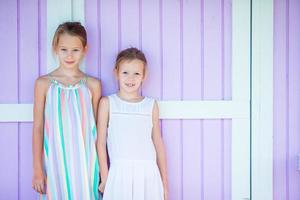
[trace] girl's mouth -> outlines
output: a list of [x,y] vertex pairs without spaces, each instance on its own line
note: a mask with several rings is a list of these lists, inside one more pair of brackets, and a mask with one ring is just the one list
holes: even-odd
[[124,84],[128,87],[134,87],[136,85],[132,83],[126,83]]
[[71,64],[75,63],[75,61],[64,61],[66,62],[64,63]]

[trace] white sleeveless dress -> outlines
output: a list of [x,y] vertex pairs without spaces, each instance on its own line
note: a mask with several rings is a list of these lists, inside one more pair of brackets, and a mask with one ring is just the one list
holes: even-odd
[[115,94],[109,96],[109,121],[107,137],[107,144],[110,161],[110,165],[108,177],[105,188],[103,199],[106,200],[163,200],[163,186],[159,170],[156,161],[156,153],[152,139],[152,112],[154,103],[154,99],[146,97],[141,101],[134,103],[125,101],[121,99]]

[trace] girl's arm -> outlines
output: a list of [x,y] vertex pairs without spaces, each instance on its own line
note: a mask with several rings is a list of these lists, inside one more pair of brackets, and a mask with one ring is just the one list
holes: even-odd
[[47,90],[49,83],[48,79],[45,77],[41,77],[36,80],[35,84],[34,97],[34,113],[33,131],[32,140],[33,162],[33,168],[34,172],[33,174],[32,185],[35,190],[40,193],[45,193],[45,189],[44,187],[46,182],[44,173],[43,168],[43,142],[44,132],[43,134],[44,128],[44,107],[46,95]]
[[157,157],[157,161],[160,172],[162,179],[164,190],[164,196],[165,200],[169,199],[168,198],[168,187],[167,172],[166,155],[163,141],[161,135],[160,125],[159,114],[159,109],[156,101],[155,101],[153,109],[152,122],[153,120],[152,138],[156,151]]
[[92,104],[94,113],[94,117],[97,122],[97,115],[99,102],[101,95],[102,92],[101,87],[101,82],[97,79],[90,77],[88,79],[88,87],[89,87],[92,94]]
[[98,131],[97,144],[97,148],[99,161],[100,169],[101,182],[99,188],[99,189],[103,194],[105,186],[108,174],[108,163],[106,146],[107,130],[109,118],[109,101],[107,97],[103,97],[100,101],[98,110],[97,133]]

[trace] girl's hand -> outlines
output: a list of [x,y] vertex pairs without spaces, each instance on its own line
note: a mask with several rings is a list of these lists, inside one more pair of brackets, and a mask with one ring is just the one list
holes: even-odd
[[45,189],[46,183],[46,178],[43,172],[44,171],[40,171],[38,172],[34,172],[33,178],[32,181],[32,186],[35,191],[41,194],[45,194],[46,192],[46,187]]
[[100,186],[99,184],[98,190],[102,193],[104,193],[106,181],[101,181]]

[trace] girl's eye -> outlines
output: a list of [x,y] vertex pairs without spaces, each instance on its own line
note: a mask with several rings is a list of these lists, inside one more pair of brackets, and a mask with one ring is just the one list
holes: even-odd
[[79,49],[75,49],[72,51],[77,52],[79,51]]
[[123,74],[127,74],[129,73],[125,71],[123,72],[121,73]]
[[135,75],[140,75],[140,73],[135,73]]
[[62,48],[61,51],[67,51],[67,49]]

